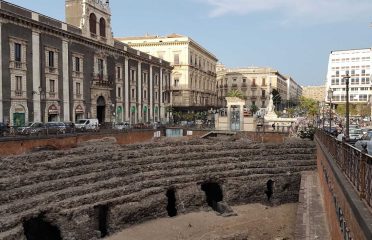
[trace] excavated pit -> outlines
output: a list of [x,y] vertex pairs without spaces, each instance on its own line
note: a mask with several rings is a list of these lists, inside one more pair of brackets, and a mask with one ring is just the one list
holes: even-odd
[[201,210],[208,206],[215,210],[217,205],[219,209],[229,210],[229,206],[256,203],[267,203],[268,198],[273,206],[298,201],[301,171],[316,170],[316,149],[313,142],[299,140],[276,144],[253,143],[245,139],[223,140],[194,139],[190,140],[158,140],[151,143],[120,146],[111,139],[104,139],[100,141],[90,141],[68,150],[40,151],[17,156],[0,157],[0,240],[41,239],[37,232],[42,232],[51,239],[78,240],[98,239],[145,221],[158,218],[171,217]]

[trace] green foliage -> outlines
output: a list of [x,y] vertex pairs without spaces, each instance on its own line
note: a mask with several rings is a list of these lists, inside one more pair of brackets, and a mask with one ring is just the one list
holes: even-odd
[[271,93],[273,96],[273,102],[275,106],[278,106],[281,102],[282,101],[279,91],[277,89],[273,89]]
[[241,91],[234,89],[233,89],[229,91],[226,96],[229,97],[236,97],[242,99],[246,98],[245,97]]
[[319,113],[319,106],[317,101],[313,99],[304,97],[305,96],[301,96],[300,101],[300,108],[305,112],[307,116],[309,116],[313,117]]
[[260,109],[254,104],[253,103],[250,107],[250,110],[252,114],[254,114]]
[[[363,117],[370,116],[371,112],[371,109],[369,105],[365,104],[349,104],[349,110],[350,116],[361,116]],[[336,113],[341,116],[345,116],[346,114],[346,104],[338,104],[336,109]]]

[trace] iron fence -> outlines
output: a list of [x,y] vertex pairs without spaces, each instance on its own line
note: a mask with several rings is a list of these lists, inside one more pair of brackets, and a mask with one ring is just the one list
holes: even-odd
[[320,130],[316,132],[316,136],[318,140],[325,147],[336,162],[340,169],[351,183],[359,194],[360,198],[366,202],[368,206],[372,207],[372,156],[368,155],[366,149],[360,150],[346,142],[339,141],[334,137]]

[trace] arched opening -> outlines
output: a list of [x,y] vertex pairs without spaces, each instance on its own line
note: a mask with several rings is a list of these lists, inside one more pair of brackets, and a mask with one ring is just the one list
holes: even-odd
[[55,122],[59,121],[59,111],[57,106],[53,104],[54,105],[49,106],[48,111],[48,122]]
[[108,228],[107,224],[108,216],[108,211],[109,209],[107,205],[98,205],[100,206],[96,206],[95,209],[98,219],[98,230],[100,231],[101,235],[102,238],[108,235]]
[[175,193],[175,189],[169,189],[166,194],[168,201],[167,208],[168,216],[171,217],[177,216],[176,199]]
[[219,202],[223,200],[223,195],[222,190],[219,184],[218,183],[210,182],[206,182],[201,185],[201,190],[205,192],[208,206],[212,207],[212,209],[216,211],[217,209],[217,202]]
[[101,97],[98,97],[97,102],[97,118],[99,122],[99,123],[103,123],[105,120],[105,111],[106,105],[105,100],[103,96],[99,96]]
[[274,181],[270,179],[269,181],[268,179],[266,186],[267,184],[267,188],[265,192],[267,196],[267,200],[270,201],[273,194],[273,189]]
[[102,37],[106,37],[106,22],[104,18],[100,18],[100,24],[99,22],[100,30],[100,36]]
[[62,239],[59,228],[58,227],[53,225],[45,220],[43,215],[39,215],[38,217],[34,218],[28,220],[23,222],[24,233],[26,237],[27,240],[62,240]]
[[93,13],[91,13],[89,19],[90,32],[94,34],[98,33],[97,32],[96,29],[96,25],[97,19],[95,14]]

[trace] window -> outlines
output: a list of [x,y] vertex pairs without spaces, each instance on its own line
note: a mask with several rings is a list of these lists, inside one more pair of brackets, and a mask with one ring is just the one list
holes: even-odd
[[354,75],[355,75],[355,70],[351,70],[351,74]]
[[136,70],[132,69],[131,68],[130,75],[130,80],[133,82],[135,82],[136,78]]
[[117,67],[117,79],[121,79],[121,67]]
[[96,34],[96,23],[97,21],[96,16],[93,12],[92,14],[91,12],[89,20],[90,32],[94,34]]
[[100,18],[100,24],[99,22],[100,30],[100,36],[102,37],[106,37],[106,22],[104,18]]
[[347,76],[349,74],[349,70],[346,70],[345,73]]
[[135,97],[135,90],[133,88],[131,91],[131,98],[134,99]]
[[252,86],[255,86],[256,84],[256,79],[252,79]]
[[174,79],[174,86],[177,87],[179,86],[179,79]]
[[22,76],[16,76],[16,89],[15,87],[16,94],[21,93],[22,89]]
[[15,55],[14,58],[15,56],[15,61],[17,62],[21,62],[21,55],[22,49],[21,44],[17,43],[14,44]]
[[158,93],[159,92],[155,91],[155,99],[157,102],[158,98]]
[[265,97],[265,92],[266,94],[265,90],[262,90],[262,97]]
[[233,78],[233,80],[235,83],[237,79],[235,78]]
[[48,64],[49,62],[48,66],[52,68],[54,68],[54,52],[53,51],[49,51],[48,53],[49,59],[49,61]]
[[76,72],[80,72],[80,58],[79,57],[75,57],[75,70]]
[[103,59],[98,59],[98,73],[100,77],[103,77],[104,68],[103,64],[103,62],[104,64]]
[[121,87],[118,87],[118,95],[117,93],[118,98],[121,98]]
[[265,86],[266,85],[265,80],[265,78],[262,78],[262,86]]
[[144,91],[143,95],[144,93],[143,99],[147,99],[147,91],[145,89]]
[[252,105],[256,105],[255,101],[252,101]]
[[80,83],[78,82],[76,82],[76,94],[79,95],[81,94]]
[[179,64],[179,54],[174,54],[174,64],[177,65]]
[[55,84],[54,86],[55,82],[55,81],[51,79],[49,81],[49,92],[54,93],[55,91]]
[[265,108],[265,101],[262,101],[262,106],[260,107]]
[[365,69],[362,69],[361,72],[363,74],[367,73],[366,72]]
[[339,76],[339,71],[336,71],[336,76]]

